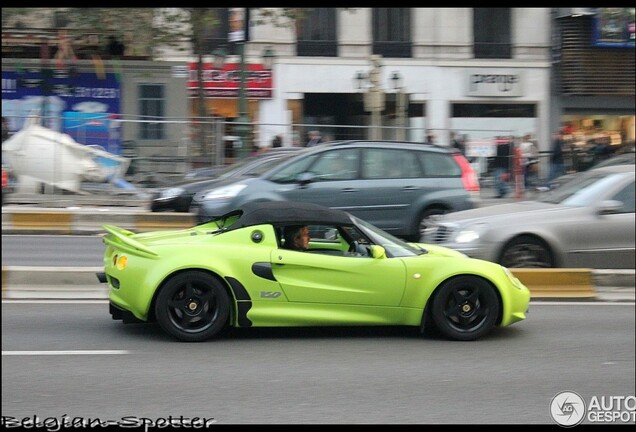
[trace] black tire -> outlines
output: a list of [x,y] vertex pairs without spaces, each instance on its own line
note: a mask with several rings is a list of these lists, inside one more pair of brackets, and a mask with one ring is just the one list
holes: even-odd
[[179,340],[189,342],[198,342],[207,340],[218,334],[225,326],[228,320],[230,303],[229,296],[221,283],[214,277],[206,273],[198,271],[191,271],[177,275],[169,280],[161,289],[156,299],[155,310],[157,321],[163,330]]
[[432,311],[432,318],[436,327],[443,336],[454,340],[467,341],[478,339],[488,333],[495,325],[499,312],[499,302],[494,288],[487,281],[475,276],[459,276],[446,282],[440,287],[433,300]]
[[417,232],[412,241],[419,242],[423,240],[428,231],[430,231],[433,224],[433,220],[437,217],[442,215],[448,213],[447,209],[437,207],[435,208],[429,208],[424,210],[420,215],[418,224],[417,228]]
[[499,263],[504,266],[510,268],[551,268],[555,266],[553,255],[547,244],[539,239],[528,236],[521,236],[508,243],[504,248],[499,259]]

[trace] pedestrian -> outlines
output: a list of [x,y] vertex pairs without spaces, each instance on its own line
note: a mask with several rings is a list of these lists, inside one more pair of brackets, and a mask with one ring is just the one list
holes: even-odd
[[430,130],[427,130],[424,143],[427,144],[435,144],[436,138],[435,134]]
[[277,134],[272,140],[272,142],[271,147],[274,148],[282,147],[282,141],[283,143],[282,136],[279,134]]
[[537,162],[537,154],[536,147],[532,141],[530,134],[526,134],[523,138],[520,144],[520,149],[522,160],[522,166],[524,178],[524,186],[526,190],[530,187],[531,183],[531,177],[534,173],[533,174],[533,170]]
[[550,183],[555,179],[565,174],[564,153],[565,142],[562,131],[557,131],[552,133],[552,139],[550,159],[550,169],[547,187],[550,188]]
[[462,153],[465,157],[465,146],[462,138],[457,135],[454,131],[450,131],[450,141],[451,147],[456,149]]
[[322,139],[321,135],[319,131],[314,130],[309,132],[309,139],[306,145],[306,147],[312,147],[322,143]]
[[494,180],[496,192],[495,198],[503,198],[509,193],[510,167],[512,152],[512,138],[508,139],[496,144],[496,154],[494,162]]

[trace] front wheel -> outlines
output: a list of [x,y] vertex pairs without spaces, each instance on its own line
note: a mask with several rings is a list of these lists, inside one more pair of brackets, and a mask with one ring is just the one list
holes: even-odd
[[218,334],[225,326],[228,319],[230,302],[228,294],[220,282],[212,276],[206,273],[198,271],[182,273],[169,280],[162,288],[156,299],[155,314],[158,322],[162,329],[172,336],[182,341],[191,342],[200,342],[211,338]]
[[533,237],[527,236],[522,236],[512,241],[504,248],[499,261],[501,265],[510,268],[549,268],[554,267],[554,260],[551,252],[548,246],[542,241]]
[[494,289],[487,281],[475,276],[459,276],[444,283],[434,297],[432,308],[432,317],[435,324],[440,333],[450,339],[465,341],[478,339],[490,331],[495,325],[499,312],[499,301]]
[[419,220],[417,237],[412,240],[419,242],[424,241],[429,233],[433,230],[436,224],[436,220],[442,215],[448,213],[448,210],[443,208],[431,208],[424,210],[420,216]]

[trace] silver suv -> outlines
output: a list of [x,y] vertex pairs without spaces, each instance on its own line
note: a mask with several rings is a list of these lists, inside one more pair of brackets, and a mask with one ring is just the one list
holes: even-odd
[[323,144],[301,151],[292,158],[257,177],[234,179],[216,184],[214,188],[196,193],[190,211],[196,213],[198,222],[203,223],[249,201],[297,201],[314,203],[346,211],[388,232],[411,241],[418,241],[429,226],[431,217],[445,213],[473,208],[479,193],[479,182],[470,164],[460,152],[450,148],[427,144],[384,141],[341,141]]

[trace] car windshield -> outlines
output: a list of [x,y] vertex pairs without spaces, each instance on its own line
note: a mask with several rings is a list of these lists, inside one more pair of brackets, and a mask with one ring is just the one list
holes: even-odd
[[404,257],[420,255],[428,252],[420,247],[415,247],[400,239],[380,229],[369,223],[354,216],[351,216],[354,221],[360,228],[372,241],[374,243],[381,246],[385,249],[387,256],[394,257]]
[[545,203],[560,204],[576,207],[582,207],[589,206],[599,198],[609,185],[613,183],[615,178],[620,176],[620,173],[602,172],[587,172],[586,175],[578,176],[550,192],[544,197],[538,200]]

